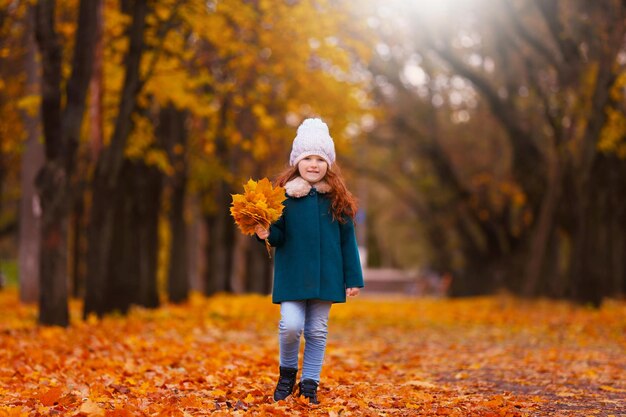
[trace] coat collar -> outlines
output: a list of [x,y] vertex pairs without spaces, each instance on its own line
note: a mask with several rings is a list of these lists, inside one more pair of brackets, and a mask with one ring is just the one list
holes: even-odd
[[329,184],[325,181],[321,181],[313,185],[312,185],[301,177],[297,177],[285,183],[285,190],[287,195],[291,197],[298,198],[306,196],[313,187],[320,193],[324,194],[330,192],[331,188]]

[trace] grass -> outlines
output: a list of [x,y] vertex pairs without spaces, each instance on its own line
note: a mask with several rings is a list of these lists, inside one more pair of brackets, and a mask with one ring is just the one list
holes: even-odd
[[14,288],[18,288],[18,265],[16,260],[10,260],[0,259],[0,275],[4,277],[4,281],[3,284],[7,287]]

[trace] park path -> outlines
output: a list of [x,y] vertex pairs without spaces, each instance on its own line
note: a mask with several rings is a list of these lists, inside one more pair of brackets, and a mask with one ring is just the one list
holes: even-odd
[[626,416],[626,338],[626,303],[608,302],[600,311],[549,301],[521,301],[507,296],[456,300],[366,295],[332,307],[327,354],[320,389],[321,404],[313,407],[296,398],[275,404],[270,399],[276,376],[278,308],[266,296],[218,296],[210,298],[195,296],[184,306],[166,306],[154,312],[135,308],[128,317],[109,317],[101,321],[81,321],[78,302],[72,305],[73,322],[69,329],[35,327],[35,308],[17,304],[15,293],[0,293],[0,416],[27,416],[62,415],[107,416],[283,415],[368,416]]

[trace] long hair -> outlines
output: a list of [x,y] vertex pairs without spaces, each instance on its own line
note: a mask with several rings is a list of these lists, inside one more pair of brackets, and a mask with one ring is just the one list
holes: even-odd
[[[328,195],[331,200],[331,209],[334,219],[342,223],[346,223],[347,218],[354,220],[358,207],[356,198],[353,195],[347,188],[339,167],[335,162],[332,166],[329,166],[324,179],[329,185],[332,188]],[[297,165],[287,168],[277,175],[274,183],[279,186],[284,186],[289,181],[299,176]]]

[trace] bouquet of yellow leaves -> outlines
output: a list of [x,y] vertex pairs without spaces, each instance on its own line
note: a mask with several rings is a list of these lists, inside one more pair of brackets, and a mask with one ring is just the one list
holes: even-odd
[[[232,194],[232,203],[230,212],[241,232],[247,235],[255,235],[255,226],[260,225],[264,228],[269,228],[269,226],[280,218],[284,207],[282,203],[286,198],[284,187],[273,187],[271,183],[266,177],[257,182],[251,179],[244,185],[244,194]],[[264,239],[269,255],[271,250],[268,240]]]

